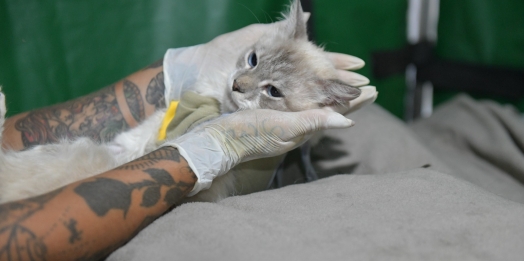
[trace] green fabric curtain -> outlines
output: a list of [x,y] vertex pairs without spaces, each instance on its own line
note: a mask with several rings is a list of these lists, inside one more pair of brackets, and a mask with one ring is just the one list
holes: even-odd
[[[513,69],[524,70],[524,0],[501,0],[497,1],[491,0],[441,0],[441,17],[439,25],[439,37],[436,52],[438,57],[453,60],[476,64],[496,66]],[[440,91],[435,97],[437,103],[448,99],[456,93]],[[473,95],[473,97],[494,99],[500,102],[509,102],[502,99],[480,95]],[[524,112],[524,99],[513,103]]]
[[[405,86],[404,75],[393,76],[385,80],[379,80],[371,78],[371,54],[378,50],[396,50],[406,45],[406,12],[408,4],[408,0],[376,0],[370,1],[348,0],[343,1],[335,0],[315,0],[317,38],[320,43],[325,43],[328,49],[357,55],[365,60],[368,64],[365,68],[359,71],[371,79],[371,83],[378,87],[379,94],[377,102],[399,117],[403,116]],[[443,59],[524,70],[524,0],[441,0],[440,15],[436,56]],[[449,99],[456,92],[435,91],[435,100],[437,104]],[[514,103],[524,112],[524,101]],[[495,98],[473,94],[477,98]],[[495,99],[501,102],[508,102],[503,100]]]
[[282,11],[284,1],[251,0],[243,1],[217,0],[141,0],[137,1],[119,0],[104,1],[38,0],[0,0],[0,84],[5,92],[8,100],[8,111],[10,115],[20,112],[60,102],[89,93],[114,82],[161,58],[168,48],[194,45],[208,41],[216,36],[255,22],[269,22]]
[[[114,82],[162,57],[167,48],[187,46],[205,42],[220,34],[257,22],[269,22],[277,18],[288,0],[114,0],[110,1],[50,0],[0,0],[0,84],[7,95],[9,115],[63,101],[89,93]],[[397,49],[406,44],[405,35],[407,0],[401,0],[314,0],[314,24],[318,43],[325,45],[328,50],[344,52],[356,55],[366,60],[369,65],[358,72],[370,77],[381,93],[377,102],[398,116],[403,114],[404,76],[400,75],[379,81],[371,78],[370,56],[373,51]],[[524,68],[524,0],[441,0],[441,15],[437,53],[441,57],[478,63]]]

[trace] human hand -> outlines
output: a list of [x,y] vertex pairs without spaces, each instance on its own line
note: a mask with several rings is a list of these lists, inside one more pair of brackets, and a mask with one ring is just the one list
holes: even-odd
[[[191,47],[172,49],[168,50],[164,58],[164,68],[167,105],[172,100],[180,100],[182,93],[191,89],[199,83],[205,82],[209,88],[216,88],[227,83],[231,73],[235,71],[238,58],[244,54],[245,50],[256,42],[266,33],[277,29],[284,21],[268,24],[256,24],[250,25],[236,31],[220,35],[208,43]],[[367,78],[357,73],[347,70],[357,70],[364,66],[364,61],[354,56],[338,53],[324,52],[337,70],[339,80],[354,87],[361,87],[362,93],[359,98],[351,101],[345,106],[335,109],[343,113],[353,110],[373,101],[376,97],[375,87],[365,86],[370,82]]]
[[299,146],[309,138],[311,134],[317,131],[332,128],[346,128],[352,126],[354,122],[337,113],[322,109],[297,112],[286,112],[260,109],[242,111],[220,117],[204,124],[178,138],[168,142],[163,145],[176,147],[198,177],[198,181],[189,196],[194,195],[200,191],[209,188],[213,179],[218,176],[225,174],[239,163],[251,160],[279,155],[289,151]]

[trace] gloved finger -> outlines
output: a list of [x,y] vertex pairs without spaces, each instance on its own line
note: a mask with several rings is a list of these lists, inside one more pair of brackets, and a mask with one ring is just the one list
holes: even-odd
[[340,53],[326,52],[325,51],[325,55],[331,60],[336,69],[347,70],[356,70],[361,68],[365,66],[365,62],[361,59],[357,57],[350,55]]
[[338,78],[341,81],[345,83],[354,87],[358,87],[366,85],[370,83],[369,79],[366,77],[360,74],[351,71],[337,70]]
[[289,141],[281,143],[281,151],[290,151],[294,149],[299,147],[309,140],[313,135],[314,134],[305,134],[307,135],[298,136],[294,138]]
[[354,125],[353,121],[336,112],[322,109],[315,109],[298,112],[289,112],[291,117],[285,117],[287,118],[286,122],[281,124],[286,124],[289,131],[280,132],[280,137],[283,142],[294,140],[297,138],[312,134],[315,132],[322,130],[336,128],[347,128]]

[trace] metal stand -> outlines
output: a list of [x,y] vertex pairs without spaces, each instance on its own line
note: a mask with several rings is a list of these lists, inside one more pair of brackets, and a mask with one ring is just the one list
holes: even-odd
[[433,87],[432,83],[428,81],[422,82],[417,79],[417,68],[429,62],[430,57],[426,55],[428,46],[430,48],[436,44],[439,13],[440,0],[409,0],[407,31],[407,35],[408,43],[412,45],[422,47],[417,51],[415,49],[415,61],[407,66],[406,71],[406,85],[407,87],[405,99],[405,110],[404,117],[407,122],[411,122],[420,117],[428,117],[432,114],[433,106]]

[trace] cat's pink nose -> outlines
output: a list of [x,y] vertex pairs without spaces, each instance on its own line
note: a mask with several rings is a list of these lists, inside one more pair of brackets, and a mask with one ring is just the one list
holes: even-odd
[[239,93],[244,93],[244,91],[242,91],[236,80],[234,80],[232,88],[232,91],[241,92]]

